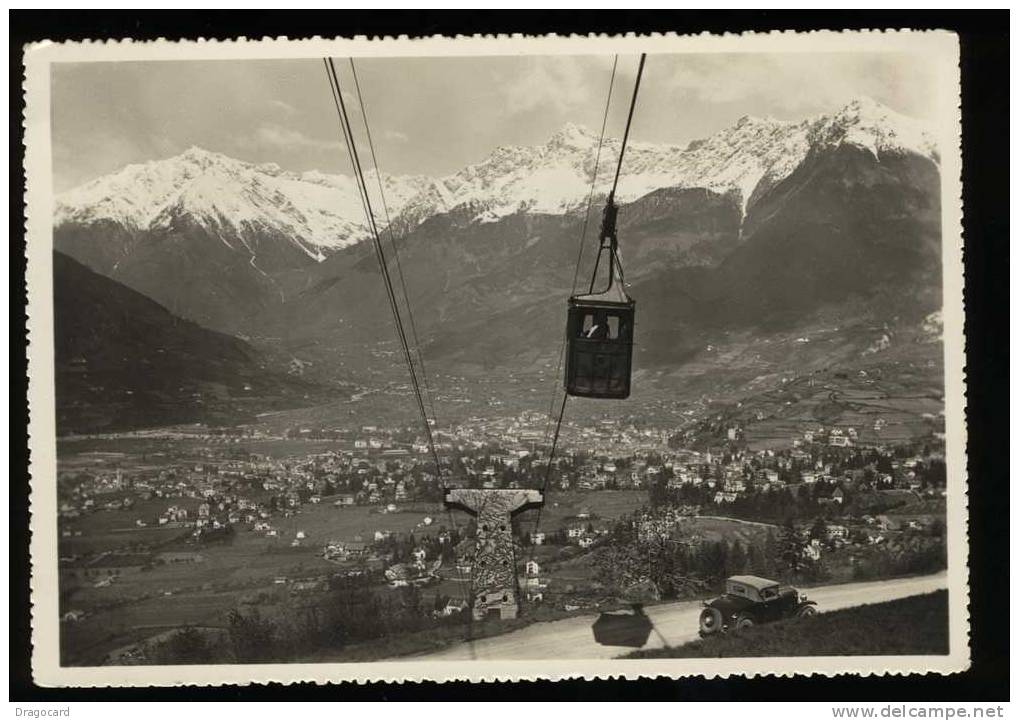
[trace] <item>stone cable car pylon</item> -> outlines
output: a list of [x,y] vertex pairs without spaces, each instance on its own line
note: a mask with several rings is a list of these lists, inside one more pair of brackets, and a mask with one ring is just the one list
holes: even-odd
[[512,518],[527,510],[543,507],[544,492],[534,489],[489,489],[455,488],[445,490],[444,502],[447,508],[456,508],[476,517],[476,546],[471,573],[472,615],[475,620],[481,620],[493,611],[498,611],[501,619],[515,619],[519,612],[515,547],[512,532]]

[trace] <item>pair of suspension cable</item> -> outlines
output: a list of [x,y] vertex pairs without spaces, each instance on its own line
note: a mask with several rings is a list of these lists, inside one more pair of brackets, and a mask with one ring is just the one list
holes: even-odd
[[[402,315],[372,206],[364,170],[361,163],[340,84],[332,58],[325,58],[324,62],[334,102],[347,148],[368,227],[376,254],[399,340],[409,374],[417,406],[421,415],[427,443],[435,465],[437,479],[442,480],[441,466],[435,446],[430,423]],[[377,178],[379,190],[385,212],[399,272],[404,299],[413,326],[412,314],[401,267],[399,263],[392,226],[384,196],[383,188],[359,85],[356,79],[356,71],[351,58],[351,68],[355,78],[355,86],[365,125],[366,133]],[[424,368],[415,328],[411,327],[423,375]]]
[[[417,406],[421,415],[428,449],[435,465],[436,476],[441,492],[445,490],[443,474],[422,392],[407,336],[380,234],[372,207],[364,170],[361,164],[342,91],[332,57],[323,60],[341,130],[345,141],[359,193],[392,313],[398,337],[411,380]],[[356,93],[362,116],[381,201],[395,261],[422,380],[433,419],[435,414],[434,402],[428,384],[424,361],[404,275],[400,261],[392,221],[386,200],[365,106],[353,58],[349,60]],[[459,537],[459,529],[451,510],[447,508],[453,532]]]

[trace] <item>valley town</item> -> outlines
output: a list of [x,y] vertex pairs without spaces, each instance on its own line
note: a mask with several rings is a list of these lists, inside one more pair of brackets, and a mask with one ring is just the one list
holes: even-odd
[[[460,640],[470,622],[467,602],[474,528],[468,515],[444,511],[439,484],[420,425],[297,426],[275,430],[257,425],[224,427],[193,425],[65,438],[60,441],[59,514],[62,638],[66,664],[258,661],[285,658],[340,660],[416,653]],[[472,635],[498,633],[529,622],[665,600],[706,597],[730,574],[754,573],[804,584],[886,578],[939,571],[945,564],[945,468],[942,418],[928,417],[910,437],[881,440],[887,422],[879,417],[864,427],[808,423],[765,447],[748,441],[748,428],[718,415],[678,429],[618,418],[564,424],[558,455],[549,466],[547,415],[526,411],[513,417],[473,418],[432,431],[448,485],[482,488],[542,488],[547,472],[555,494],[541,514],[526,512],[514,520],[518,585],[529,606],[525,619],[473,623]]]

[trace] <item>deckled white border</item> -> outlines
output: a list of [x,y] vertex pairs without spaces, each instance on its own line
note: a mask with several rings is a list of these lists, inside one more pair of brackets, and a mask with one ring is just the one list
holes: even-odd
[[[959,49],[957,36],[945,31],[839,31],[783,32],[682,36],[672,34],[556,37],[489,36],[367,39],[277,39],[217,41],[91,41],[68,43],[41,42],[25,47],[25,113],[29,370],[30,436],[33,677],[42,686],[159,686],[352,681],[489,681],[618,678],[830,675],[869,675],[958,672],[969,667],[968,560],[961,183]],[[950,484],[947,502],[950,653],[946,656],[801,657],[797,658],[483,661],[395,661],[360,663],[99,667],[95,668],[59,667],[58,637],[56,451],[55,431],[52,284],[52,160],[50,138],[50,64],[59,62],[148,61],[390,56],[569,55],[659,53],[730,53],[893,52],[925,55],[941,75],[940,122],[933,130],[941,150],[946,439],[946,462]]]

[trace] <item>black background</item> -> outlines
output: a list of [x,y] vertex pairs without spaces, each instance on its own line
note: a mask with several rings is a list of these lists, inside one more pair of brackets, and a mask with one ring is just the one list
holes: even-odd
[[[1008,172],[1009,12],[858,11],[826,12],[772,11],[729,12],[711,11],[666,12],[594,11],[504,12],[373,11],[369,12],[165,11],[87,12],[63,11],[10,11],[10,227],[12,351],[10,357],[10,701],[159,700],[721,700],[908,701],[993,701],[1009,699],[1008,488]],[[169,689],[45,689],[32,684],[30,652],[28,464],[26,359],[22,115],[22,44],[38,40],[272,37],[463,34],[509,32],[538,34],[675,32],[679,33],[866,28],[950,29],[960,35],[962,80],[964,233],[965,239],[970,567],[971,670],[950,676],[924,675],[885,677],[814,677],[711,680],[579,681],[481,684],[464,683],[296,685]]]

